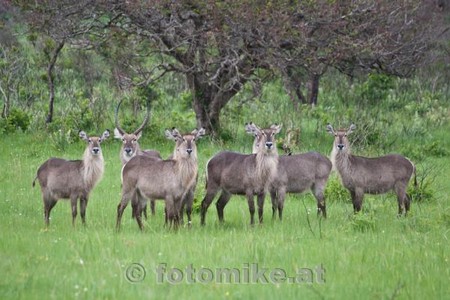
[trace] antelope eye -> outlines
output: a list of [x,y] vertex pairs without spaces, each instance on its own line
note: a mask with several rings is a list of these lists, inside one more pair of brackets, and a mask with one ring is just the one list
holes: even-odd
[[88,142],[91,143],[93,142],[92,139],[89,139]]
[[137,139],[133,139],[132,142],[132,143],[136,143],[137,141]]

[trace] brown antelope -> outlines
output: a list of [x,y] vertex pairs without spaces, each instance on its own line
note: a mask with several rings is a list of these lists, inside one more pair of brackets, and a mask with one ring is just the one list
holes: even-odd
[[[272,204],[273,218],[275,216],[278,209],[279,219],[282,220],[282,215],[286,193],[301,193],[308,189],[313,193],[317,201],[318,214],[322,214],[326,218],[326,208],[324,192],[328,178],[332,168],[332,163],[328,158],[316,152],[310,152],[302,154],[288,155],[279,156],[277,176],[275,177],[270,189]],[[257,153],[261,144],[261,136],[255,135],[253,146],[253,153]]]
[[[334,136],[334,142],[331,154],[331,159],[341,178],[342,183],[350,192],[355,213],[361,210],[364,194],[384,194],[391,190],[396,193],[398,202],[398,214],[401,215],[405,209],[405,216],[410,208],[410,199],[406,193],[407,187],[413,173],[416,174],[415,167],[411,161],[400,155],[394,154],[373,158],[369,158],[352,155],[350,151],[350,145],[348,137],[357,127],[353,124],[347,129],[340,129],[335,131],[329,123],[326,130]],[[415,176],[415,186],[417,183]]]
[[85,214],[90,192],[103,175],[104,169],[104,161],[100,145],[110,134],[108,129],[99,137],[89,137],[84,131],[80,131],[79,135],[81,139],[85,140],[88,144],[83,156],[83,160],[66,160],[58,158],[50,158],[39,167],[36,177],[33,182],[33,188],[37,178],[40,184],[43,198],[44,208],[45,222],[48,227],[49,224],[50,212],[59,199],[70,199],[72,210],[72,223],[74,226],[77,213],[77,200],[80,199],[80,212],[83,224],[85,224]]
[[[142,131],[148,122],[150,113],[150,105],[147,101],[147,113],[145,118],[141,125],[132,133],[129,134],[119,126],[118,115],[119,108],[122,102],[122,99],[117,106],[115,113],[115,122],[114,137],[122,141],[122,146],[120,150],[120,158],[123,166],[133,157],[137,155],[144,155],[158,159],[162,159],[162,158],[159,152],[154,150],[141,150],[138,141],[142,135]],[[155,213],[155,199],[150,199],[151,212],[153,216]],[[144,202],[141,210],[144,214],[144,215],[147,220],[147,202]],[[131,215],[134,217],[136,212],[134,210]]]
[[[205,134],[203,127],[199,130],[195,129],[191,133],[182,135],[177,129],[173,128],[172,130],[166,130],[166,137],[175,141],[176,145],[172,159],[164,160],[158,160],[145,156],[135,156],[125,165],[122,172],[123,178],[122,196],[121,201],[118,206],[116,228],[120,229],[121,218],[124,210],[131,199],[133,204],[138,210],[143,206],[138,205],[146,200],[146,198],[157,199],[164,199],[166,206],[166,221],[168,220],[170,224],[176,227],[179,223],[180,211],[185,198],[188,194],[192,192],[195,185],[198,170],[196,140]],[[137,213],[135,217],[140,229],[143,229],[140,213]],[[187,204],[188,216],[188,222],[190,223],[190,215],[192,205]]]
[[275,135],[281,131],[281,125],[274,125],[269,129],[262,130],[252,123],[246,124],[246,132],[253,135],[257,136],[261,144],[256,154],[244,154],[226,151],[221,152],[212,157],[207,164],[206,194],[201,205],[201,224],[205,225],[205,216],[208,208],[218,191],[221,190],[221,194],[216,204],[219,220],[223,223],[223,211],[232,194],[246,195],[250,213],[250,223],[254,225],[254,195],[257,195],[258,212],[259,222],[263,222],[263,213],[264,197],[277,173],[278,161],[278,156],[275,141]]

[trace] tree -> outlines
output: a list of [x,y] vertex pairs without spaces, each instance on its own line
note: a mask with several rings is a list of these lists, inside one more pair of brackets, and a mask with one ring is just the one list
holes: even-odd
[[401,1],[332,1],[320,0],[295,3],[288,1],[278,1],[276,5],[270,2],[250,1],[231,2],[203,1],[182,1],[178,4],[171,1],[159,1],[148,4],[133,4],[118,6],[119,10],[128,17],[137,30],[143,31],[155,42],[154,46],[175,59],[178,64],[167,64],[171,70],[184,73],[193,94],[193,102],[198,124],[214,131],[220,128],[219,117],[220,111],[251,77],[258,68],[275,70],[282,74],[301,102],[306,102],[299,87],[304,82],[309,82],[309,103],[317,104],[320,77],[331,67],[351,76],[374,71],[397,76],[410,76],[429,49],[434,39],[431,18],[427,14],[430,5],[419,0]]
[[55,97],[54,74],[54,68],[58,57],[65,43],[64,39],[60,41],[59,41],[55,48],[51,52],[49,56],[48,64],[47,69],[47,77],[49,93],[49,109],[46,120],[46,123],[51,123],[53,119],[54,103]]
[[12,98],[17,91],[21,81],[21,75],[24,70],[24,66],[25,66],[23,58],[17,53],[17,49],[13,46],[9,47],[3,43],[1,43],[0,50],[0,94],[3,101],[3,106],[1,114],[1,118],[7,118],[9,114],[11,106]]
[[[320,0],[295,2],[288,0],[274,2],[247,0],[235,1],[190,0],[186,1],[157,0],[151,1],[88,1],[37,1],[33,7],[42,18],[44,31],[57,40],[73,43],[78,40],[99,45],[104,42],[113,43],[119,41],[122,51],[117,51],[114,61],[121,62],[114,71],[119,82],[134,85],[145,85],[170,72],[183,74],[191,91],[198,126],[204,127],[214,135],[220,130],[220,111],[260,69],[275,71],[283,77],[294,101],[306,102],[300,87],[309,81],[309,103],[317,103],[320,76],[330,68],[335,68],[344,73],[353,76],[373,70],[398,76],[410,75],[429,48],[433,39],[431,32],[431,20],[426,13],[429,6],[420,0],[394,1],[387,0],[337,1]],[[123,48],[124,41],[130,43],[129,47]]]
[[124,15],[129,22],[128,30],[147,38],[152,42],[153,50],[160,50],[153,55],[163,55],[163,60],[159,65],[160,69],[184,74],[193,97],[193,108],[196,114],[197,126],[205,128],[214,135],[220,130],[219,116],[221,110],[244,85],[257,68],[257,64],[254,58],[257,49],[252,49],[251,45],[254,35],[250,30],[252,26],[246,25],[233,14],[244,8],[244,4],[226,5],[220,2],[206,1],[153,1],[155,2],[125,3],[114,7]]
[[86,0],[75,1],[65,0],[47,0],[45,1],[38,1],[30,3],[29,1],[17,1],[17,4],[24,10],[26,19],[30,27],[31,32],[43,33],[47,39],[44,42],[44,53],[47,60],[46,67],[47,84],[49,92],[49,105],[46,123],[51,123],[53,119],[55,95],[55,76],[56,78],[55,68],[58,58],[63,48],[67,43],[81,48],[90,46],[85,43],[89,35],[95,33],[94,27],[102,28],[104,25],[100,17],[96,15],[94,1]]
[[[373,71],[402,77],[411,75],[418,66],[432,45],[436,35],[433,26],[434,16],[429,13],[433,8],[431,3],[424,1],[381,1],[315,1],[294,7],[290,6],[288,10],[278,12],[287,19],[288,29],[277,35],[278,39],[274,40],[273,48],[279,46],[276,58],[278,67],[284,79],[285,85],[294,102],[309,103],[313,104],[317,103],[319,79],[326,70],[334,68],[345,74],[352,76]],[[300,88],[309,82],[309,99],[306,100]]]
[[7,2],[1,2],[0,5],[0,83],[0,98],[3,99],[3,105],[1,115],[2,118],[6,118],[9,116],[14,100],[17,101],[19,97],[19,90],[26,85],[24,79],[27,66],[27,63],[20,50],[20,45],[15,35],[13,28],[15,20],[18,18],[18,11]]

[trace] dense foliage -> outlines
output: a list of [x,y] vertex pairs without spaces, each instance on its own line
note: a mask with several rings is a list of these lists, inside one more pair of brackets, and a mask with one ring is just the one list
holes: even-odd
[[[28,106],[38,101],[40,108],[35,110],[46,114],[45,123],[53,123],[53,114],[57,119],[68,103],[81,106],[77,113],[82,115],[87,102],[96,115],[102,116],[105,105],[99,105],[99,99],[114,107],[112,99],[123,98],[130,94],[140,97],[136,88],[154,85],[167,90],[175,82],[175,97],[188,90],[190,105],[194,112],[196,126],[203,126],[215,137],[225,127],[219,120],[229,102],[248,85],[254,86],[256,95],[263,84],[279,78],[295,110],[302,103],[318,104],[321,79],[338,71],[351,77],[372,74],[381,84],[381,78],[412,75],[414,71],[426,65],[444,66],[437,82],[445,82],[448,23],[445,18],[447,7],[436,7],[433,1],[369,1],[347,2],[323,1],[280,1],[275,4],[268,2],[241,1],[235,2],[199,1],[175,2],[166,0],[145,2],[101,1],[84,0],[80,1],[7,1],[0,6],[4,32],[2,36],[2,88],[4,103],[2,117],[6,119],[12,106],[25,100]],[[387,92],[375,93],[365,85],[358,89],[364,101],[379,101]],[[133,107],[136,114],[137,104],[136,99]],[[28,76],[39,81],[26,80]],[[306,88],[309,100],[304,96]],[[18,93],[24,86],[26,91]]]

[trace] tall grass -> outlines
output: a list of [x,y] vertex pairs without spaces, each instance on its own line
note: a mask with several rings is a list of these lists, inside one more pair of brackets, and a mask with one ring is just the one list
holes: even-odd
[[[43,209],[40,189],[30,187],[39,165],[51,156],[78,159],[82,156],[84,143],[78,141],[77,130],[102,132],[106,127],[113,128],[115,105],[122,96],[128,99],[124,102],[142,101],[137,93],[117,95],[111,87],[107,64],[96,56],[81,58],[77,52],[63,50],[57,69],[55,122],[44,129],[47,106],[47,81],[40,65],[46,63],[29,41],[20,38],[21,50],[18,56],[31,63],[23,69],[12,106],[32,117],[28,131],[3,134],[26,118],[19,114],[12,125],[0,119],[0,271],[0,299],[129,299],[133,298],[264,299],[284,298],[383,299],[445,299],[450,293],[449,235],[450,219],[448,173],[450,157],[448,86],[433,86],[423,79],[396,80],[377,75],[361,80],[350,80],[331,73],[321,81],[318,107],[302,106],[295,111],[279,81],[266,84],[257,96],[246,86],[223,110],[221,116],[222,141],[203,139],[198,142],[200,174],[195,199],[197,207],[205,193],[205,164],[216,152],[226,149],[250,153],[252,140],[243,130],[244,123],[251,121],[262,126],[283,123],[282,140],[288,129],[298,130],[299,138],[291,147],[295,153],[313,150],[329,155],[332,140],[324,131],[327,122],[341,128],[355,122],[357,129],[352,138],[354,154],[372,156],[395,152],[408,156],[416,163],[426,188],[423,192],[431,193],[433,201],[414,201],[407,217],[398,219],[395,195],[365,196],[362,214],[354,216],[348,194],[333,173],[326,190],[328,219],[317,218],[315,199],[309,194],[287,196],[283,221],[272,220],[270,202],[266,200],[264,225],[250,226],[247,202],[243,197],[233,196],[225,211],[225,224],[218,223],[214,205],[210,207],[204,228],[199,225],[199,214],[194,214],[192,227],[173,231],[164,227],[163,202],[157,202],[157,213],[146,221],[144,232],[140,232],[127,207],[120,232],[115,231],[116,211],[121,192],[119,151],[120,142],[109,139],[102,146],[106,163],[104,178],[92,192],[87,209],[87,227],[82,226],[79,218],[73,228],[69,201],[60,201],[53,210],[49,228],[44,228]],[[185,91],[185,82],[177,76],[168,76],[154,88],[157,96],[152,104],[152,118],[140,142],[143,149],[152,148],[161,151],[163,157],[168,157],[174,148],[163,136],[164,129],[173,126],[187,132],[195,126],[194,113],[190,106],[191,95]],[[166,277],[180,269],[187,276],[187,270],[214,270],[218,268],[236,268],[243,272],[255,264],[270,271],[282,268],[290,277],[300,270],[312,270],[312,283],[253,283],[187,282],[186,277],[177,284],[170,284]],[[132,116],[124,103],[123,124],[132,127],[142,122],[144,111]],[[131,282],[129,278],[142,276],[142,270],[129,270],[134,262],[146,268],[142,282]],[[165,282],[157,283],[159,266],[166,266]],[[316,267],[324,267],[324,282],[318,282]],[[428,182],[424,170],[431,170]],[[89,60],[87,65],[78,64]]]

